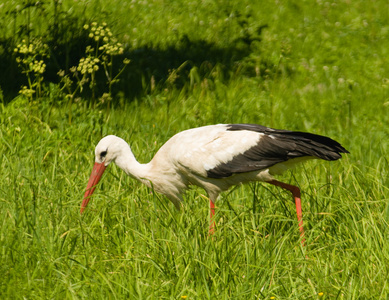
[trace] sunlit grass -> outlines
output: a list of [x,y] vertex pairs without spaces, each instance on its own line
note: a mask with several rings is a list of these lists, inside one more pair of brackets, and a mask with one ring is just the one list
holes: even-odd
[[[0,293],[2,299],[210,299],[386,299],[389,293],[388,279],[389,251],[389,197],[388,128],[389,116],[386,53],[387,10],[360,2],[352,3],[316,1],[316,5],[307,3],[268,5],[268,9],[254,12],[262,17],[258,22],[268,24],[261,43],[264,59],[278,65],[269,69],[278,73],[254,77],[236,76],[224,81],[215,66],[213,77],[197,79],[180,89],[169,86],[128,103],[116,104],[109,111],[100,103],[93,109],[86,100],[72,103],[72,121],[69,125],[68,102],[60,103],[48,98],[31,102],[18,98],[6,105],[0,104],[0,232],[1,270]],[[343,144],[350,152],[337,162],[311,161],[282,176],[282,180],[301,187],[307,247],[301,246],[294,204],[289,193],[261,182],[239,187],[222,195],[217,204],[215,234],[211,239],[208,234],[209,217],[208,202],[200,188],[187,191],[183,211],[178,212],[167,199],[128,177],[117,167],[110,166],[83,216],[78,212],[93,162],[93,148],[103,135],[114,134],[127,140],[139,161],[146,163],[167,139],[181,130],[208,124],[245,122],[328,135]],[[162,43],[174,38],[161,27],[169,16],[156,17],[145,1],[133,4],[145,22],[136,23],[138,31],[126,38],[140,44],[152,30],[152,19],[161,29],[148,37]],[[228,37],[217,33],[228,20],[222,19],[211,28],[201,31],[189,21],[191,3],[182,9],[187,17],[177,16],[171,24],[182,24],[189,33],[205,36],[223,45]],[[133,26],[134,18],[132,14],[128,25],[122,17],[113,25],[116,30]],[[119,15],[127,11],[112,4],[109,8]],[[211,20],[217,20],[222,12],[212,14]],[[159,6],[154,0],[149,6]]]
[[[158,147],[177,131],[203,123],[180,115],[179,106],[170,105],[171,115],[159,113],[167,108],[163,105],[153,105],[154,119],[150,116],[149,104],[134,104],[112,111],[108,123],[103,112],[91,111],[79,105],[77,118],[72,125],[61,126],[61,122],[67,123],[66,110],[54,105],[46,110],[14,105],[3,108],[3,114],[11,117],[2,119],[1,136],[2,142],[2,223],[1,238],[3,263],[2,267],[8,284],[1,287],[3,295],[30,295],[32,290],[36,298],[118,297],[207,298],[305,298],[312,297],[347,298],[371,294],[371,289],[375,289],[377,295],[385,295],[388,257],[387,230],[388,215],[387,161],[377,152],[371,155],[368,149],[361,151],[357,145],[348,145],[351,154],[334,163],[313,161],[283,176],[283,180],[299,185],[302,191],[307,247],[301,248],[293,203],[289,194],[272,186],[259,183],[237,188],[223,195],[217,204],[216,233],[212,238],[208,238],[208,201],[201,196],[202,190],[196,189],[187,193],[184,210],[180,213],[163,197],[127,177],[120,169],[111,165],[84,216],[79,216],[79,206],[93,160],[93,146],[103,134],[114,133],[130,141],[134,152],[141,162],[149,160]],[[339,141],[349,140],[342,132],[337,132]],[[64,118],[54,120],[50,116],[62,114]],[[195,113],[186,107],[186,115]],[[249,104],[240,108],[249,111]],[[131,119],[126,116],[137,110]],[[372,140],[380,135],[372,133]],[[177,104],[185,99],[177,98]],[[63,130],[55,129],[54,124]]]

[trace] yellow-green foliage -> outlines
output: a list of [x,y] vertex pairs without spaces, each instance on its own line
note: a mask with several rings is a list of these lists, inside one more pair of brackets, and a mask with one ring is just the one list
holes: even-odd
[[48,45],[43,42],[41,38],[35,38],[28,42],[22,39],[22,42],[15,47],[14,52],[16,56],[16,61],[24,74],[27,76],[28,86],[23,86],[19,92],[20,94],[25,96],[29,99],[32,99],[35,93],[37,98],[42,97],[43,74],[45,71],[46,65],[43,59],[49,57],[48,49]]

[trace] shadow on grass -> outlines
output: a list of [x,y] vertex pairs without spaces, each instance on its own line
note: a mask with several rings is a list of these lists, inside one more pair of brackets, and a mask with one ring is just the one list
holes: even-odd
[[[123,58],[129,58],[131,62],[120,77],[120,81],[114,87],[113,94],[121,93],[129,101],[137,97],[147,94],[155,88],[175,87],[180,88],[194,82],[201,82],[204,78],[213,77],[216,67],[218,80],[227,80],[234,74],[249,76],[257,76],[263,73],[263,69],[268,69],[270,64],[266,64],[266,59],[258,59],[261,55],[258,50],[262,31],[268,25],[264,25],[257,28],[254,34],[245,33],[226,47],[220,47],[215,43],[203,40],[193,40],[184,34],[177,43],[163,48],[152,46],[148,46],[129,50],[121,57],[115,57],[114,72],[122,67]],[[85,49],[88,44],[88,40],[84,33],[76,30],[73,35],[67,33],[66,43],[62,42],[54,36],[49,43],[50,55],[44,79],[47,87],[51,83],[58,83],[60,79],[57,74],[59,70],[67,70],[71,67],[77,65],[81,57],[85,56]],[[0,73],[0,87],[3,91],[5,102],[12,100],[18,93],[21,86],[27,84],[26,76],[19,70],[12,50],[15,46],[13,39],[0,41],[0,67],[3,72]],[[104,93],[106,85],[106,77],[98,77],[97,82],[97,95]],[[83,97],[90,99],[88,93],[84,92]],[[63,37],[64,32],[57,32],[56,34]]]

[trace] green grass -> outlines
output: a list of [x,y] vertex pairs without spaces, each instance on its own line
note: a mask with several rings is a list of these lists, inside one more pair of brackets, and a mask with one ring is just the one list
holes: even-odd
[[[181,87],[162,86],[132,101],[120,100],[108,111],[102,103],[93,107],[86,98],[72,104],[72,121],[70,125],[68,102],[54,98],[45,98],[29,103],[21,97],[0,106],[0,238],[1,263],[0,299],[184,299],[274,299],[372,299],[387,299],[389,292],[389,161],[389,88],[388,84],[389,10],[386,1],[366,2],[299,1],[284,3],[267,2],[249,9],[245,3],[229,5],[223,1],[189,2],[138,2],[122,6],[114,1],[108,6],[96,1],[88,5],[87,17],[109,23],[133,47],[148,45],[167,47],[179,39],[170,31],[175,28],[195,39],[213,41],[222,48],[239,35],[237,22],[226,19],[223,10],[251,12],[249,30],[267,24],[260,42],[227,80],[216,65],[206,77],[191,73],[194,77]],[[307,131],[331,136],[351,152],[336,162],[310,161],[279,178],[301,187],[307,247],[301,248],[294,204],[289,193],[275,187],[259,183],[242,186],[222,195],[217,204],[217,230],[211,239],[208,235],[208,203],[200,189],[190,190],[185,197],[184,210],[179,213],[167,199],[128,177],[115,166],[110,166],[83,216],[78,215],[81,201],[93,163],[93,148],[103,135],[114,134],[127,140],[139,161],[146,163],[167,139],[181,130],[208,124],[235,122],[256,123],[277,128]],[[245,68],[263,64],[269,68],[260,68],[260,74],[248,77]],[[73,8],[76,14],[85,3],[78,1]]]

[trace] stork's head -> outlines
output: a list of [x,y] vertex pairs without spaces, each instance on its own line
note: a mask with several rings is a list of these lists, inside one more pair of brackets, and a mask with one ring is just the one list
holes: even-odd
[[107,166],[113,161],[115,162],[117,158],[121,156],[124,147],[128,146],[126,142],[122,139],[118,137],[113,135],[109,135],[100,140],[95,149],[95,163],[91,174],[88,182],[83,201],[81,207],[80,213],[82,213],[86,207],[94,191],[96,186],[99,182]]
[[108,135],[100,140],[95,149],[95,163],[102,164],[104,164],[105,167],[109,165],[112,161],[115,161],[117,157],[119,157],[122,151],[124,145],[128,144],[122,139],[116,136],[112,135]]

